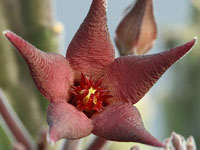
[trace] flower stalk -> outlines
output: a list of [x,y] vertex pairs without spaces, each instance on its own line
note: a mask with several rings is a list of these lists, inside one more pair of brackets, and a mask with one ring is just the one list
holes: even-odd
[[4,95],[1,89],[0,90],[0,113],[2,117],[6,123],[11,132],[15,138],[17,143],[19,143],[23,145],[26,149],[26,150],[30,150],[34,149],[35,145],[33,141],[31,136],[30,136],[28,132],[12,108],[9,104],[8,101]]

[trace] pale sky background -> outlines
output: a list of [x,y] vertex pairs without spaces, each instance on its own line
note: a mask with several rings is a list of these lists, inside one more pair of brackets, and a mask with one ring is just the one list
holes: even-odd
[[[189,10],[190,6],[190,0],[154,0],[154,8],[155,16],[158,28],[158,39],[154,47],[150,53],[154,53],[163,50],[162,45],[162,41],[161,32],[165,26],[173,25],[174,26],[187,24],[189,18],[190,12]],[[57,20],[61,22],[64,26],[65,30],[63,37],[63,42],[61,47],[62,53],[64,56],[68,45],[75,33],[85,17],[89,9],[92,0],[54,0],[56,15]],[[168,71],[150,91],[147,95],[148,97],[150,96],[153,101],[151,104],[154,103],[155,107],[159,107],[159,113],[157,113],[156,119],[152,120],[153,123],[147,129],[155,136],[162,140],[165,136],[162,132],[164,125],[164,121],[162,121],[162,110],[157,102],[156,98],[160,90],[164,88],[170,88],[170,71]],[[133,0],[108,0],[108,7],[107,11],[108,19],[108,25],[112,41],[114,37],[115,30],[121,18],[122,14],[124,10],[129,4],[133,2]],[[143,117],[144,123],[148,120]],[[150,106],[149,109],[153,109]],[[147,101],[146,105],[149,103]]]

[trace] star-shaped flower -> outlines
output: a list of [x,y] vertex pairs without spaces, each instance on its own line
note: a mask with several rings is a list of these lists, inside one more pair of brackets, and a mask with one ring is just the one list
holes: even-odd
[[160,147],[165,146],[145,130],[139,111],[133,104],[137,103],[148,91],[169,67],[188,52],[195,43],[195,39],[183,45],[161,53],[151,55],[131,56],[124,56],[114,59],[114,50],[108,33],[106,15],[106,0],[93,0],[90,10],[87,16],[69,45],[67,52],[66,57],[58,54],[42,52],[15,34],[9,31],[5,31],[5,35],[12,43],[25,60],[29,67],[31,75],[37,87],[40,91],[50,102],[47,112],[47,120],[49,127],[49,137],[51,141],[55,142],[62,138],[70,139],[70,140],[82,138],[92,133],[109,140],[118,141],[128,141],[139,142]]

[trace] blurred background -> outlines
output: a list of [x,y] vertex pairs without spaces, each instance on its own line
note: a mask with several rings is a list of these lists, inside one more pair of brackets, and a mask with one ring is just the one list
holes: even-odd
[[[194,49],[185,57],[170,68],[159,81],[141,101],[137,105],[141,113],[146,129],[161,141],[170,136],[171,132],[175,131],[186,137],[192,135],[194,136],[198,147],[200,147],[200,90],[200,47],[198,42]],[[75,0],[71,1],[63,0],[56,0],[52,1],[46,0],[41,1],[39,0],[0,0],[0,34],[4,30],[8,29],[13,31],[40,49],[49,52],[57,52],[65,55],[66,50],[68,45],[76,31],[86,15],[90,6],[91,0]],[[46,108],[48,103],[38,91],[34,85],[24,61],[19,56],[8,41],[1,34],[0,37],[0,87],[24,124],[35,140],[37,140],[43,129],[47,127],[46,118]],[[154,0],[154,12],[158,30],[158,38],[153,48],[149,53],[155,53],[166,50],[184,43],[190,40],[194,37],[200,35],[200,5],[198,0],[175,0],[162,1]],[[113,40],[116,28],[120,21],[124,10],[129,4],[133,3],[133,0],[126,0],[120,1],[112,0],[108,0],[108,24],[111,37]],[[11,144],[13,140],[8,133],[2,118],[0,116],[0,150],[7,150],[11,149]],[[129,149],[134,143],[123,143],[113,142],[109,145],[111,150],[124,149]],[[116,48],[117,58],[119,55]]]

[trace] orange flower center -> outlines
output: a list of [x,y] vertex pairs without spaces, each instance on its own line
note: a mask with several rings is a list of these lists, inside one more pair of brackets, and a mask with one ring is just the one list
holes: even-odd
[[103,79],[103,75],[101,78],[99,78],[95,83],[92,78],[88,78],[88,77],[81,74],[81,80],[80,85],[76,86],[72,86],[70,92],[73,93],[76,107],[80,110],[83,111],[87,112],[93,110],[93,111],[97,111],[99,112],[103,110],[103,108],[105,100],[111,97],[112,97],[109,93],[108,89],[104,87],[101,87],[101,83]]

